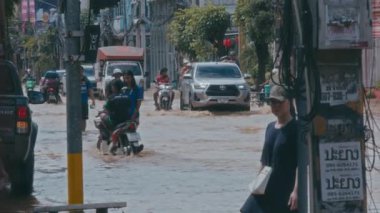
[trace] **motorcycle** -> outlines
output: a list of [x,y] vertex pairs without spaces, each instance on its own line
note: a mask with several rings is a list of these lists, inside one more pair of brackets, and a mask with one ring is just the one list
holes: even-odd
[[158,96],[159,104],[160,108],[165,110],[169,110],[171,109],[172,101],[173,86],[170,84],[163,84],[159,85],[159,91]]
[[35,91],[34,90],[36,83],[35,79],[31,78],[28,78],[25,83],[26,93],[27,91],[27,96],[30,97],[30,95],[31,91]]
[[57,104],[58,103],[58,99],[57,95],[58,95],[56,91],[53,87],[48,87],[46,93],[47,93],[46,96],[47,103],[53,103]]
[[268,101],[270,88],[269,84],[267,85],[261,86],[255,87],[257,86],[252,86],[250,89],[250,95],[251,105],[256,105],[259,107],[261,107],[265,105]]
[[26,89],[27,92],[32,91],[34,90],[36,83],[35,79],[31,78],[28,78],[26,81],[25,85]]
[[104,154],[112,153],[110,154],[114,155],[118,155],[122,154],[128,156],[132,154],[135,155],[142,151],[144,147],[143,144],[140,144],[141,139],[140,134],[136,131],[137,127],[137,123],[134,121],[127,121],[120,124],[116,126],[114,131],[110,134],[106,126],[102,121],[99,115],[93,120],[95,125],[107,138],[107,140],[103,140],[100,136],[97,145],[98,150],[100,150]]

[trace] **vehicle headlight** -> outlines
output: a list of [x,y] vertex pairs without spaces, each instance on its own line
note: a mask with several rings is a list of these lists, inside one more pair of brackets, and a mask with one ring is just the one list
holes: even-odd
[[247,90],[248,88],[249,87],[245,84],[242,84],[237,86],[239,88],[237,89],[243,90]]
[[206,89],[207,85],[208,84],[199,83],[195,83],[194,86],[195,89]]

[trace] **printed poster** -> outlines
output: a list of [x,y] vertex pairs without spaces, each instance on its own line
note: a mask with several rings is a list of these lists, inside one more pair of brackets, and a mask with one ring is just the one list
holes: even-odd
[[363,200],[365,195],[363,195],[365,184],[363,178],[363,170],[361,162],[361,155],[360,142],[343,142],[339,143],[319,143],[320,161],[321,189],[322,201],[327,202],[351,201],[358,200]]

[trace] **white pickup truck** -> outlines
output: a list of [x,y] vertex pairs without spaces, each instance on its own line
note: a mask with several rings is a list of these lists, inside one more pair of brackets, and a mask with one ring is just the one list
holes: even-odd
[[135,77],[136,83],[144,89],[145,84],[145,80],[146,74],[143,69],[144,59],[144,48],[139,48],[127,46],[108,46],[106,47],[99,47],[97,55],[97,63],[95,64],[95,68],[97,75],[98,83],[97,87],[100,89],[99,93],[99,97],[106,98],[106,94],[105,90],[107,85],[112,79],[113,70],[117,68],[121,70],[124,74],[128,71],[132,71]]

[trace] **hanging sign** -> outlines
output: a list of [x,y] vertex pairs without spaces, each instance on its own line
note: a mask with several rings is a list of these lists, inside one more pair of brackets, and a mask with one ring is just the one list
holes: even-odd
[[97,52],[99,44],[100,32],[100,26],[98,25],[89,25],[91,26],[87,26],[85,30],[85,56],[86,62],[89,62],[94,63],[96,60]]

